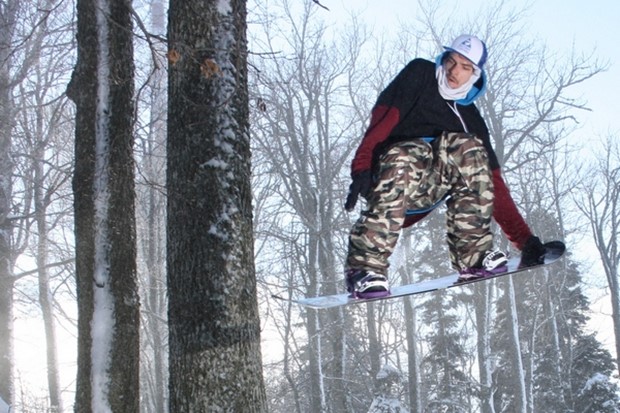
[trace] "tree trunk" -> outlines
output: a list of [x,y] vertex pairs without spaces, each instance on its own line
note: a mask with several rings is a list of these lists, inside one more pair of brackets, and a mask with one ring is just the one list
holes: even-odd
[[172,0],[169,9],[169,96],[167,160],[167,253],[169,316],[170,411],[175,413],[209,411],[265,412],[266,406],[260,345],[260,330],[253,259],[253,245],[247,83],[246,4],[244,0],[220,1],[208,0]]
[[11,73],[11,65],[13,52],[12,45],[18,7],[18,1],[8,0],[0,8],[0,23],[2,28],[0,32],[0,126],[0,180],[0,397],[10,405],[13,400],[13,349],[12,345],[13,333],[13,294],[14,278],[12,273],[14,259],[11,247],[12,228],[13,224],[10,217],[11,211],[13,168],[13,162],[10,154],[11,148],[11,137],[14,124],[14,107],[12,98]]
[[513,368],[512,373],[512,380],[514,391],[514,413],[526,413],[527,401],[527,395],[525,386],[524,371],[520,341],[518,312],[517,314],[515,291],[513,282],[510,276],[506,281],[507,287],[507,292],[504,298],[509,301],[506,307],[508,311],[508,318],[507,323],[509,328],[511,349],[509,353],[512,357],[511,362]]
[[326,401],[324,377],[321,361],[323,357],[320,322],[318,312],[310,310],[307,314],[306,328],[309,339],[309,377],[309,386],[310,390],[309,399],[309,409],[318,413],[324,413],[326,410]]
[[[417,323],[417,314],[414,297],[404,298],[404,312],[406,323],[406,331],[408,376],[409,402],[411,413],[423,413],[422,393],[420,387],[421,380],[420,363],[417,345],[418,338]],[[401,271],[403,285],[409,284],[413,282],[411,275],[414,271],[413,267],[416,261],[413,256],[413,249],[411,240],[413,232],[410,230],[403,232],[403,246],[406,256],[406,268]]]
[[57,344],[54,319],[53,298],[49,283],[49,276],[47,268],[48,260],[48,231],[46,219],[46,207],[43,194],[44,180],[43,162],[44,148],[40,142],[39,147],[35,152],[34,179],[34,191],[35,217],[37,229],[38,248],[36,259],[38,271],[39,301],[43,318],[46,342],[47,364],[47,377],[50,401],[50,407],[52,411],[63,412],[58,366]]
[[609,289],[612,313],[612,319],[615,341],[616,368],[620,373],[620,281],[619,277],[620,261],[620,249],[617,242],[620,237],[620,177],[618,167],[620,160],[620,148],[617,137],[612,135],[608,137],[602,152],[599,157],[602,161],[587,172],[588,179],[585,180],[580,192],[585,195],[580,199],[576,199],[577,206],[588,219],[594,240],[599,253]]
[[[319,413],[325,413],[327,410],[327,394],[328,386],[325,379],[326,375],[323,368],[323,361],[326,357],[327,352],[323,347],[325,331],[322,318],[320,313],[313,311],[308,311],[306,314],[307,321],[306,326],[307,334],[309,338],[309,367],[310,384],[309,407],[311,411]],[[309,264],[303,269],[307,272],[309,296],[316,296],[321,294],[318,270],[314,264],[318,261],[318,247],[319,239],[314,231],[309,231],[307,251]],[[302,210],[307,211],[311,209],[316,210],[316,205],[310,203]],[[309,211],[308,216],[314,216],[316,212]]]
[[[163,253],[165,236],[161,230],[165,217],[164,209],[165,203],[159,190],[153,185],[148,185],[142,202],[146,210],[146,229],[143,240],[145,260],[143,297],[145,309],[142,322],[145,333],[144,340],[150,344],[146,349],[148,362],[141,363],[141,375],[145,374],[152,377],[150,381],[142,380],[143,384],[148,382],[149,386],[142,387],[149,393],[143,395],[143,400],[148,398],[150,406],[143,406],[143,411],[151,413],[163,413],[167,411],[166,401],[167,397],[166,363],[167,347],[166,301],[165,278],[165,258]],[[157,152],[154,148],[162,144],[156,133],[151,133],[146,144],[145,157],[143,165],[146,177],[151,182],[158,182],[162,177],[157,171],[162,170]],[[157,131],[156,124],[152,124],[150,129]]]
[[[12,224],[9,216],[10,212],[12,188],[11,187],[12,165],[9,154],[11,144],[10,140],[11,130],[3,127],[0,130],[0,398],[10,404],[13,399],[12,385],[13,381],[13,349],[12,345],[13,333],[13,294],[14,278],[12,274],[12,263],[11,242]],[[1,84],[0,86],[0,108],[4,108],[0,114],[0,121],[1,125],[7,125],[5,109],[6,97]]]
[[481,390],[480,393],[480,413],[495,413],[493,401],[493,391],[491,349],[490,341],[491,339],[491,319],[490,315],[491,309],[491,289],[493,286],[493,282],[484,282],[474,287],[476,300],[474,304],[475,308],[476,322],[478,366]]
[[76,268],[78,303],[78,371],[75,412],[107,411],[122,412],[137,412],[139,408],[139,338],[139,301],[137,291],[134,202],[133,119],[133,53],[130,3],[122,0],[78,0],[78,59],[67,94],[76,104],[75,172],[73,181],[76,243]]

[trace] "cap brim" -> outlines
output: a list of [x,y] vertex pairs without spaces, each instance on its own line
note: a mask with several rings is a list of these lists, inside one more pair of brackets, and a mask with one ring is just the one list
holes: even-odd
[[453,52],[457,53],[465,58],[469,61],[476,66],[478,66],[478,65],[466,56],[460,52],[459,51],[447,46],[443,46],[444,50],[448,52]]

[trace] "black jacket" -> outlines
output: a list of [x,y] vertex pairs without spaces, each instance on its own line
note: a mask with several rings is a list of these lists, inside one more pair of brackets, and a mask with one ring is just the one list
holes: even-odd
[[[447,101],[440,95],[435,74],[436,64],[423,59],[415,59],[404,68],[379,96],[373,110],[371,123],[357,151],[352,163],[352,172],[355,173],[371,169],[373,164],[388,146],[401,141],[423,137],[437,137],[444,131],[453,132],[467,132],[477,135],[483,142],[488,153],[491,170],[500,166],[490,141],[488,128],[473,101],[478,95],[464,102]],[[478,82],[476,91],[483,90],[484,75]]]

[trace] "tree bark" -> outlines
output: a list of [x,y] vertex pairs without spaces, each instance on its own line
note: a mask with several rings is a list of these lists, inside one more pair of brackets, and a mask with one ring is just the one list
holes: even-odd
[[247,85],[246,2],[242,0],[222,1],[206,0],[172,0],[169,9],[169,93],[167,181],[168,200],[167,217],[167,255],[169,310],[170,411],[179,413],[205,411],[266,412],[266,398],[263,381],[259,323],[253,255],[253,244]]
[[78,0],[78,59],[67,94],[76,104],[75,172],[73,181],[76,243],[76,270],[78,301],[78,371],[75,407],[75,412],[85,412],[110,410],[116,412],[137,412],[139,408],[139,342],[139,300],[137,290],[134,202],[133,119],[133,52],[130,2],[122,0]]

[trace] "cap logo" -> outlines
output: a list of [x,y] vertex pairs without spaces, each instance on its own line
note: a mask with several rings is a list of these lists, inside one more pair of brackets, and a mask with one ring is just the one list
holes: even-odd
[[462,46],[463,50],[468,52],[471,51],[471,38],[466,38],[461,44],[461,48]]

